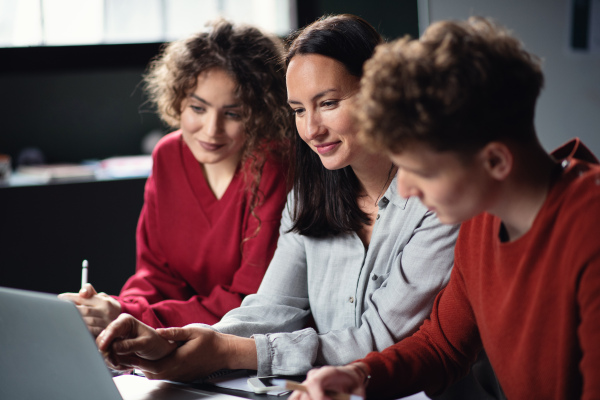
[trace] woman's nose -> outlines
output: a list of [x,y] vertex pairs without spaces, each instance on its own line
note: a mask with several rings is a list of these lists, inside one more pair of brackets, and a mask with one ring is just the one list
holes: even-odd
[[218,114],[216,113],[207,113],[206,116],[205,123],[206,131],[208,136],[215,136],[220,133],[221,129],[221,122]]
[[306,118],[305,132],[305,136],[308,140],[312,140],[324,132],[321,119],[316,113],[307,113]]

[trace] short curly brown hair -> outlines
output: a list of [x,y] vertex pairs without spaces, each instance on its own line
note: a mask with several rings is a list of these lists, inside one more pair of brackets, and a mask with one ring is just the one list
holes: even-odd
[[419,142],[427,144],[437,151],[453,151],[467,155],[495,140],[511,140],[520,143],[537,140],[533,126],[535,105],[544,81],[539,59],[524,50],[522,44],[504,28],[485,18],[472,17],[467,21],[443,21],[432,24],[418,41],[406,37],[378,47],[373,58],[367,61],[357,101],[362,138],[375,149],[400,154],[410,143]]

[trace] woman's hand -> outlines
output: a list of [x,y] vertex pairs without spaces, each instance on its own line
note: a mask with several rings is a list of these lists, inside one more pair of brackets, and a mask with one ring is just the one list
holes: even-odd
[[135,367],[140,368],[149,379],[164,379],[182,382],[190,382],[204,377],[221,369],[257,369],[255,342],[252,339],[223,334],[201,326],[188,325],[182,328],[174,328],[158,329],[157,333],[166,341],[180,343],[179,347],[167,357],[152,362],[148,361],[136,362]]
[[123,370],[138,368],[150,379],[164,379],[182,382],[194,381],[221,369],[257,369],[256,347],[253,339],[223,334],[204,327],[191,325],[181,328],[169,328],[155,330],[127,314],[122,314],[98,336],[97,343],[99,350],[104,353],[107,364],[114,369]]
[[121,314],[118,318],[108,325],[106,329],[99,334],[96,340],[99,351],[103,353],[105,360],[110,367],[119,370],[124,370],[138,367],[148,361],[158,360],[170,354],[177,348],[177,344],[161,337],[154,329],[136,319],[132,316],[128,314]]
[[151,362],[138,362],[134,365],[143,371],[148,379],[164,379],[182,382],[190,382],[204,377],[220,369],[229,368],[228,360],[231,355],[228,339],[229,335],[224,335],[207,328],[191,325],[180,328],[174,328],[158,329],[157,332],[163,340],[173,343],[180,343],[179,347],[165,358]]
[[105,293],[97,293],[93,286],[89,283],[84,285],[78,293],[61,293],[58,297],[72,302],[76,305],[82,315],[83,319],[93,336],[96,337],[113,321],[121,314],[121,306],[118,301]]
[[365,371],[366,367],[361,368],[356,363],[340,367],[327,366],[309,371],[306,379],[302,384],[307,387],[307,392],[294,391],[288,400],[328,400],[332,398],[329,394],[336,393],[344,393],[357,395],[364,398],[365,394],[365,389],[364,385],[366,378]]

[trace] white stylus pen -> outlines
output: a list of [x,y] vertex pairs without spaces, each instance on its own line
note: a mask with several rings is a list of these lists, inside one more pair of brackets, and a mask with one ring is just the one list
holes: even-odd
[[81,287],[83,287],[87,282],[88,284],[88,262],[87,260],[83,260],[82,264],[81,281]]

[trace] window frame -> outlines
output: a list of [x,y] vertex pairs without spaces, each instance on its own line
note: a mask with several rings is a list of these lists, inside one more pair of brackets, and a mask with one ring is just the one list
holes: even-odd
[[[139,68],[145,68],[150,60],[157,55],[164,42],[146,42],[142,43],[74,45],[62,46],[0,47],[0,73],[24,73],[54,71],[95,70]],[[296,26],[301,27],[318,18],[317,0],[296,0],[295,5]]]

